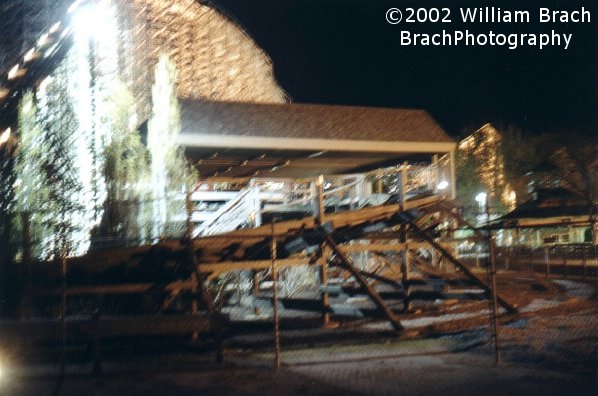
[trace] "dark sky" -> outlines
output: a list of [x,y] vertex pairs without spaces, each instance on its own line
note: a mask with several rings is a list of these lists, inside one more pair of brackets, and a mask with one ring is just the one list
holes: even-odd
[[[582,130],[589,136],[596,136],[598,53],[598,9],[596,0],[576,1],[471,1],[427,0],[413,1],[393,0],[213,0],[217,5],[243,26],[272,59],[278,81],[296,102],[426,108],[452,135],[458,135],[464,127],[471,127],[494,121],[518,125],[535,133]],[[549,33],[553,29],[558,33],[573,33],[573,40],[568,50],[558,47],[540,50],[532,47],[510,50],[504,47],[400,47],[400,31],[404,29],[426,33],[440,32],[443,28],[447,30],[466,29],[482,32],[493,30],[498,33]],[[480,7],[493,5],[505,9],[530,11],[532,24],[459,24],[459,7]],[[384,18],[389,7],[451,7],[451,24],[407,24],[389,25]],[[555,9],[578,9],[582,6],[591,11],[591,23],[537,23],[538,9],[544,7]]]

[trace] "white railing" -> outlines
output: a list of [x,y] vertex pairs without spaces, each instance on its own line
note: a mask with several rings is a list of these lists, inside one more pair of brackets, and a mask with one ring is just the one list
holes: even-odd
[[245,189],[236,194],[237,196],[227,202],[203,221],[194,231],[193,237],[203,236],[217,234],[231,231],[236,229],[247,222],[255,208],[251,201],[253,190],[251,189]]
[[[193,237],[227,232],[245,226],[260,226],[262,213],[273,212],[294,212],[317,213],[318,207],[318,179],[262,178],[251,179],[240,191],[221,190],[232,187],[225,183],[203,183],[200,189],[191,194],[192,201],[200,204],[192,214],[191,221],[201,223],[195,230]],[[398,196],[401,201],[419,196],[435,194],[450,196],[452,179],[449,159],[448,155],[426,164],[406,164],[362,174],[344,175],[327,175],[322,180],[322,194],[321,199],[325,207],[334,209],[335,211],[360,208],[367,204],[372,205],[383,204],[390,196]],[[373,189],[377,184],[376,191],[383,194],[374,194]]]

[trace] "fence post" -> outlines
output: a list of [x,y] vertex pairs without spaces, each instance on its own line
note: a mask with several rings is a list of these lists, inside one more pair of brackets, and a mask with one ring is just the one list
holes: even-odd
[[328,272],[327,274],[328,267],[327,263],[329,251],[327,244],[321,244],[321,256],[319,259],[320,263],[320,282],[323,289],[321,293],[321,299],[322,321],[324,327],[328,327],[330,323],[329,300],[329,294],[327,289],[328,285]]
[[278,287],[277,283],[278,279],[278,269],[276,265],[277,253],[277,243],[276,239],[274,235],[274,221],[271,224],[271,240],[270,249],[272,265],[273,289],[273,314],[274,324],[275,358],[275,367],[280,369],[280,331],[279,327],[278,304]]
[[[186,206],[187,216],[186,229],[187,247],[190,265],[193,267],[193,271],[191,275],[191,284],[192,282],[191,290],[193,296],[191,302],[191,311],[192,315],[197,315],[199,310],[198,289],[199,280],[196,271],[196,264],[194,259],[193,238],[194,226],[192,217],[193,215],[194,207],[192,199],[192,191],[188,190],[186,194]],[[192,332],[192,340],[196,342],[199,338],[199,332]]]
[[582,246],[581,252],[582,256],[582,268],[583,272],[582,275],[582,279],[584,279],[585,281],[586,275],[586,261],[585,250]]
[[550,276],[550,259],[548,249],[549,248],[545,247],[545,254],[546,272],[546,276],[547,278],[549,274]]

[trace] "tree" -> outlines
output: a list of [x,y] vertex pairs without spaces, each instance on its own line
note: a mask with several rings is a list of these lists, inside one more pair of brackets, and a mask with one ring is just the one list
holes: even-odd
[[596,224],[598,213],[598,144],[582,136],[573,136],[569,135],[565,144],[553,152],[550,158],[552,162],[556,167],[556,176],[560,179],[562,186],[578,194],[587,204],[589,210],[590,222],[593,243],[598,243],[598,230]]
[[143,188],[147,185],[148,171],[147,151],[141,141],[140,136],[134,125],[135,116],[132,96],[124,84],[119,83],[114,86],[110,101],[111,107],[109,112],[110,116],[109,124],[112,141],[105,147],[103,155],[103,176],[106,181],[107,192],[101,224],[96,232],[97,236],[116,238],[120,240],[139,240],[143,232],[143,224],[139,224],[141,200],[145,198]]
[[[486,124],[479,129],[462,140],[458,146],[457,163],[458,195],[466,208],[472,210],[475,214],[478,210],[473,198],[480,192],[486,192],[488,196],[488,203],[495,212],[502,213],[514,207],[516,199],[516,194],[506,176],[506,163],[502,147],[503,139],[500,132],[490,124]],[[470,191],[475,188],[476,192]]]
[[51,150],[43,130],[37,120],[37,107],[34,94],[28,91],[23,97],[19,106],[18,119],[18,126],[20,142],[15,153],[15,163],[14,170],[16,178],[14,192],[13,221],[15,225],[14,239],[19,239],[23,232],[22,215],[28,216],[29,224],[29,232],[32,243],[32,256],[43,259],[47,257],[50,252],[50,246],[53,240],[52,236],[54,231],[51,227],[51,218],[50,207],[52,203],[47,175],[44,170],[47,159],[47,153]]
[[498,127],[502,137],[500,148],[504,161],[505,179],[512,187],[516,195],[516,203],[520,203],[526,200],[528,196],[527,176],[533,169],[548,153],[549,146],[544,136],[535,136],[515,125],[508,125]]
[[[150,168],[151,172],[152,222],[152,238],[157,239],[167,231],[167,226],[173,226],[175,231],[183,225],[181,221],[185,213],[185,194],[193,180],[193,174],[185,159],[183,151],[176,142],[180,129],[180,110],[176,90],[177,72],[174,65],[165,55],[161,55],[155,70],[155,80],[152,90],[152,115],[148,124],[148,147],[151,159]],[[172,224],[172,220],[179,218],[179,224]]]
[[38,94],[39,102],[38,123],[46,149],[41,167],[48,191],[48,201],[45,207],[49,213],[46,224],[54,230],[53,241],[46,242],[53,246],[52,253],[72,255],[85,253],[89,244],[88,224],[84,215],[86,207],[87,197],[81,181],[81,170],[78,164],[78,159],[86,154],[78,150],[80,143],[78,135],[79,124],[67,83],[67,77],[72,71],[70,63],[65,61],[56,68],[55,75]]

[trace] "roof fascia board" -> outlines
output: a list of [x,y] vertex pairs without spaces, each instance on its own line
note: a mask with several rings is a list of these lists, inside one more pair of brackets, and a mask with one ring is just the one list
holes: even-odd
[[408,153],[448,153],[456,148],[456,142],[414,142],[392,141],[351,140],[341,139],[320,139],[298,138],[251,136],[204,134],[180,134],[176,142],[184,147],[204,148],[234,148],[257,149],[291,150],[338,151],[365,152]]

